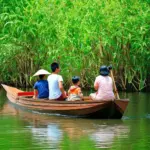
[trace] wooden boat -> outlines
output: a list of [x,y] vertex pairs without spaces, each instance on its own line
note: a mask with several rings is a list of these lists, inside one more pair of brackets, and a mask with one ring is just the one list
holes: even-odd
[[60,101],[41,99],[34,99],[32,98],[33,94],[33,92],[25,92],[14,87],[12,87],[2,84],[3,88],[6,90],[8,99],[10,100],[10,102],[14,104],[25,108],[30,110],[39,111],[37,112],[52,113],[66,115],[68,115],[80,117],[94,118],[113,119],[121,119],[127,107],[129,100],[127,99],[114,100],[113,102],[112,100],[106,101],[96,101],[90,100],[87,96],[86,98],[85,96],[83,101],[72,101],[74,102],[68,101]]

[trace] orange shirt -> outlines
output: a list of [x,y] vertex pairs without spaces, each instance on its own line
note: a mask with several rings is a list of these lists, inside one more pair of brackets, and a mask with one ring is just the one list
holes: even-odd
[[77,86],[71,86],[68,92],[68,95],[72,94],[79,95],[81,92],[81,88]]

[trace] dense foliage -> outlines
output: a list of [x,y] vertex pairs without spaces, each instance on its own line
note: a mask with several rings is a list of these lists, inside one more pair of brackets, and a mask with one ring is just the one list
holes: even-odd
[[43,68],[50,71],[49,64],[54,61],[59,61],[62,69],[61,73],[65,80],[65,84],[69,86],[71,77],[78,74],[81,78],[82,87],[88,87],[93,86],[94,79],[98,74],[99,66],[103,64],[107,65],[111,64],[114,66],[116,83],[123,89],[126,89],[127,85],[130,83],[135,90],[142,90],[146,84],[146,80],[148,78],[150,67],[150,27],[150,4],[148,0],[100,0],[83,0],[81,1],[75,0],[20,0],[0,0],[0,80],[4,82],[14,83],[18,85],[28,86],[33,84],[34,80],[30,80],[30,78],[38,69]]

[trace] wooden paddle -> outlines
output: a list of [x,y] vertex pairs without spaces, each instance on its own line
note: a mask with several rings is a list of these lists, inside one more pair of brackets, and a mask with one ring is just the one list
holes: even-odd
[[116,86],[113,74],[112,67],[113,66],[109,66],[108,68],[110,71],[110,75],[112,79],[113,83],[113,87],[115,96],[116,99],[120,99],[117,88],[116,87]]

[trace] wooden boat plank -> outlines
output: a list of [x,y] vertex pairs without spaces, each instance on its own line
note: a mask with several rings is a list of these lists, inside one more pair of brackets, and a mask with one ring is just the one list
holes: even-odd
[[125,111],[128,104],[128,100],[124,101],[120,100],[115,100],[115,103],[118,109],[122,112],[124,112]]
[[109,103],[112,101],[108,101],[100,103],[66,103],[68,102],[61,104],[63,103],[56,103],[58,102],[52,103],[48,102],[50,103],[45,103],[38,101],[40,102],[34,101],[29,101],[18,99],[20,100],[17,100],[18,103],[29,104],[35,105],[48,106],[58,106],[62,107],[67,106],[69,107],[74,106],[93,106],[103,104]]
[[83,117],[98,118],[107,118],[120,119],[125,111],[129,101],[128,99],[124,99],[111,101],[96,101],[88,100],[85,98],[87,100],[83,101],[59,101],[40,99],[34,99],[30,96],[25,97],[23,96],[18,96],[18,92],[24,92],[16,88],[11,87],[6,85],[2,85],[6,91],[7,92],[7,96],[8,98],[12,103],[22,107],[25,108],[32,110],[43,112],[54,113],[66,115],[71,115]]
[[39,106],[33,107],[35,106],[29,105],[20,104],[22,105],[19,105],[28,109],[42,112],[54,113],[68,115],[85,115],[96,112],[97,111],[100,109],[105,108],[103,107],[107,107],[108,106],[100,105],[102,106],[97,105],[97,106],[86,107],[82,108],[84,107],[68,108],[68,107],[66,108],[64,107],[60,109],[61,108],[55,107],[42,107],[42,108]]
[[[34,101],[35,102],[36,101],[38,103],[42,102],[43,103],[52,103],[63,104],[67,104],[65,103],[70,104],[81,104],[85,103],[83,104],[94,103],[106,103],[110,101],[113,101],[111,100],[106,100],[108,101],[103,100],[99,101],[93,100],[89,100],[85,101],[87,100],[83,101],[58,101],[54,100],[42,99],[36,99],[24,97],[19,97],[18,99],[29,101]],[[128,101],[128,99],[119,99],[122,101]],[[114,101],[116,101],[115,99]]]
[[[56,110],[54,109],[59,110],[67,110],[78,109],[91,108],[96,106],[100,106],[98,107],[103,106],[104,106],[104,104],[90,105],[77,105],[73,106],[72,104],[72,106],[64,105],[65,106],[59,105],[38,105],[34,103],[29,103],[31,104],[27,103],[18,103],[19,105],[23,105],[35,107],[39,107],[43,109],[48,108],[54,110],[52,109]],[[107,105],[106,103],[105,105]]]

